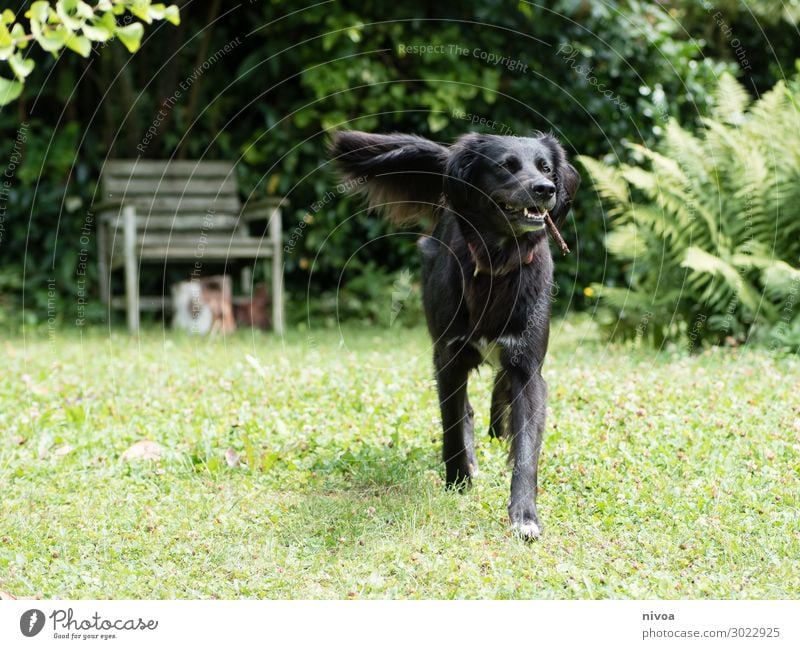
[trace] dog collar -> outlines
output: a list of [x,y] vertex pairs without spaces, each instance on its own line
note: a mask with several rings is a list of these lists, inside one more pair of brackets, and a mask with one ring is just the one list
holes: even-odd
[[[475,267],[473,277],[475,277],[480,273],[488,274],[492,276],[502,276],[510,272],[519,267],[517,264],[509,264],[505,267],[500,267],[496,269],[491,268],[487,268],[481,264],[478,254],[478,250],[476,244],[468,243],[468,247]],[[522,265],[529,265],[533,262],[534,256],[534,248],[531,248],[524,257],[520,261]]]

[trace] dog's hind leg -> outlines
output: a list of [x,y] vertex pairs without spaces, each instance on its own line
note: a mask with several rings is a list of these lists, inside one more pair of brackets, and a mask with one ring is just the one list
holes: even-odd
[[446,485],[461,488],[468,486],[475,471],[474,442],[474,420],[467,396],[468,372],[480,363],[481,359],[480,353],[469,345],[454,349],[452,345],[440,345],[433,352],[443,429],[443,458],[445,465]]
[[491,400],[489,436],[492,438],[503,438],[508,436],[508,423],[510,411],[510,398],[509,394],[510,386],[506,372],[502,369],[498,371],[495,377]]

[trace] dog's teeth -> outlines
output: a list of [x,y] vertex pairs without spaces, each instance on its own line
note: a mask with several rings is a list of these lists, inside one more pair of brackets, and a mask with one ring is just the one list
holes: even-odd
[[524,217],[529,217],[529,213],[527,207],[523,208]]

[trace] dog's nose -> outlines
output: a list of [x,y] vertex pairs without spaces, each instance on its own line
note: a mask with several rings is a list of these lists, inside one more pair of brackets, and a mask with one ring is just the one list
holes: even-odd
[[530,190],[533,195],[536,199],[545,200],[550,199],[555,193],[555,185],[549,179],[532,182]]

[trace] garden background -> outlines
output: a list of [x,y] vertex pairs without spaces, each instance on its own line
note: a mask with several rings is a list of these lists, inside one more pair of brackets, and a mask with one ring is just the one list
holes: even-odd
[[[752,322],[780,323],[790,346],[798,342],[794,306],[782,312],[796,275],[777,272],[769,293],[758,276],[764,269],[684,267],[689,246],[730,261],[721,251],[737,246],[716,233],[674,246],[662,227],[632,261],[628,239],[607,250],[607,233],[642,214],[628,215],[590,175],[621,164],[650,167],[647,154],[634,145],[664,150],[670,119],[701,138],[711,132],[702,119],[716,116],[738,128],[745,100],[759,97],[782,81],[797,90],[795,62],[800,53],[796,4],[763,2],[593,2],[565,0],[544,5],[488,1],[459,3],[458,8],[433,8],[423,2],[323,2],[300,9],[279,1],[226,5],[218,1],[184,3],[179,26],[157,21],[148,30],[134,55],[117,40],[97,44],[87,57],[30,52],[39,61],[20,98],[0,111],[11,170],[0,251],[0,316],[8,327],[54,320],[73,324],[78,310],[96,324],[109,317],[98,301],[97,263],[80,264],[80,239],[95,200],[100,167],[107,157],[234,159],[245,199],[283,196],[290,321],[323,325],[349,319],[383,325],[417,323],[415,233],[393,233],[377,218],[348,219],[359,206],[339,191],[325,153],[328,133],[334,128],[413,132],[446,142],[469,130],[525,135],[536,130],[556,132],[572,156],[597,158],[603,167],[581,167],[585,181],[565,233],[575,253],[557,263],[558,311],[595,309],[602,286],[650,289],[611,297],[611,310],[597,316],[619,334],[635,336],[644,319],[654,340],[688,335],[698,316],[724,315],[734,298],[735,322],[702,331],[712,342],[747,338]],[[783,188],[780,214],[767,205],[749,217],[762,231],[766,253],[798,268],[793,195],[798,164],[789,141],[781,150],[770,148],[775,139],[789,137],[796,114],[793,94],[770,118],[773,128],[757,153],[766,167],[789,169],[779,178],[763,169],[763,193]],[[724,234],[743,204],[718,204],[747,190],[753,154],[731,142],[739,167],[711,174],[687,165],[679,168],[677,194],[689,183],[708,203]],[[645,200],[685,231],[698,230],[690,215],[663,200],[669,189],[645,187]],[[143,291],[179,280],[158,267],[142,274]],[[399,287],[410,296],[399,320],[385,304],[385,296]],[[773,299],[767,310],[746,300],[748,288]],[[714,156],[699,143],[685,158]],[[75,295],[79,270],[83,278],[81,304]],[[728,74],[740,83],[723,85]],[[633,201],[641,186],[626,193]]]
[[[543,3],[482,0],[442,6],[420,1],[321,2],[182,0],[178,18],[142,0],[125,0],[137,17],[122,12],[81,38],[34,35],[19,58],[11,57],[28,4],[0,16],[0,127],[4,135],[0,197],[0,598],[53,598],[749,598],[796,599],[800,594],[800,181],[799,2],[564,0]],[[550,393],[537,499],[545,531],[536,544],[514,538],[507,523],[509,469],[505,444],[487,437],[492,372],[480,371],[470,382],[480,472],[468,494],[443,489],[439,411],[432,379],[430,342],[421,322],[416,233],[392,229],[342,192],[325,152],[330,131],[339,128],[410,132],[448,143],[471,129],[507,135],[551,130],[563,143],[584,181],[563,234],[574,253],[556,259],[557,291],[550,349],[543,371]],[[285,336],[245,328],[227,336],[191,337],[155,317],[135,336],[100,301],[92,212],[100,170],[106,158],[235,160],[243,200],[285,197],[283,215],[288,321]],[[91,5],[59,0],[30,11],[72,25]],[[184,277],[160,265],[142,269],[142,293],[159,291]]]

